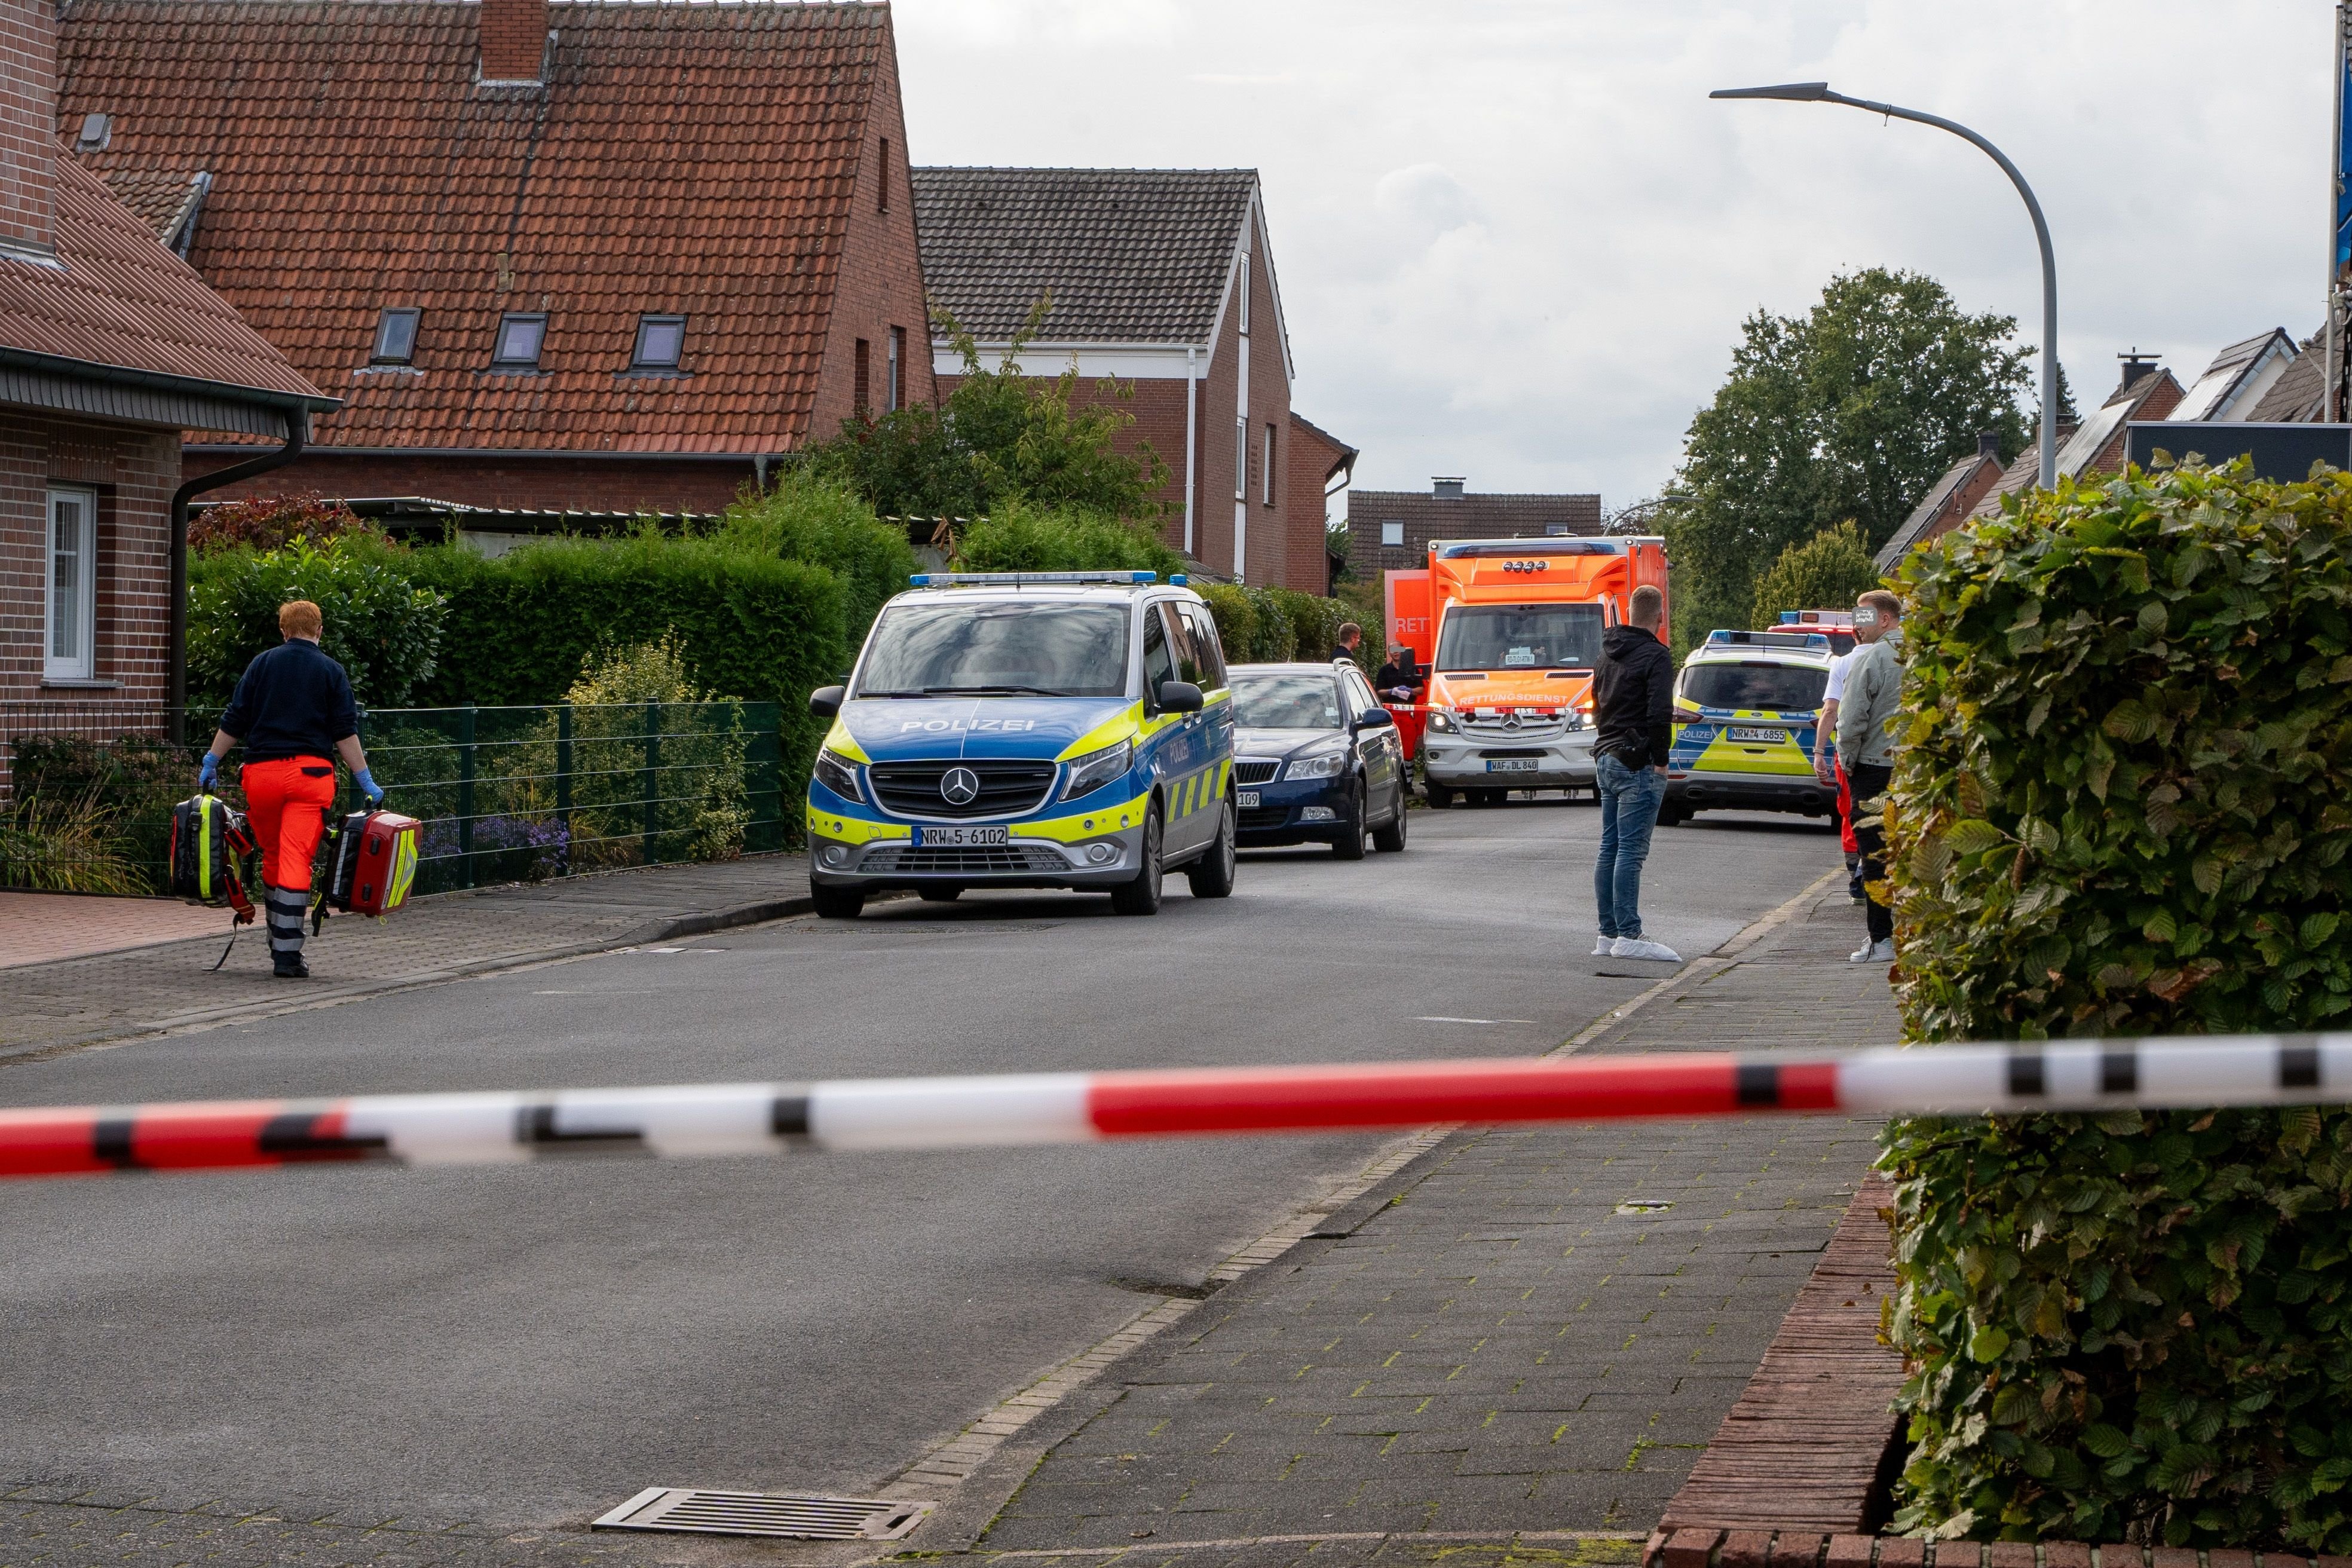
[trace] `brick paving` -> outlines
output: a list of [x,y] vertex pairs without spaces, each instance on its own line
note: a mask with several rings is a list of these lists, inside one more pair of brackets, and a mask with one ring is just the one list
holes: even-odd
[[[299,984],[273,979],[266,940],[257,926],[246,928],[221,970],[210,973],[230,931],[226,911],[201,910],[208,934],[121,951],[0,968],[0,1061],[110,1038],[240,1019],[516,964],[623,946],[804,911],[808,906],[804,861],[791,852],[711,865],[671,866],[425,897],[386,920],[333,919],[308,948],[313,979]],[[75,898],[60,901],[98,910],[64,911],[92,921],[117,918],[102,907],[132,901]]]
[[[1099,1411],[1046,1452],[969,1549],[1065,1563],[1187,1566],[1412,1562],[1630,1561],[1733,1404],[1830,1238],[1874,1153],[1875,1121],[1823,1117],[1467,1131],[1433,1152],[1349,1235],[1307,1239],[1272,1268],[1221,1293],[1114,1377]],[[1706,968],[1584,1047],[1592,1052],[1802,1047],[1893,1040],[1897,1028],[1883,968],[1845,963],[1859,921],[1839,888],[1719,969]]]
[[222,912],[168,900],[8,891],[0,891],[0,969],[110,952],[226,931],[228,918]]

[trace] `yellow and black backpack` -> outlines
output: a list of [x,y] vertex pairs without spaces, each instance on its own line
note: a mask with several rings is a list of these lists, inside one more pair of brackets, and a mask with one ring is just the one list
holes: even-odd
[[245,887],[255,846],[248,833],[245,816],[208,791],[183,802],[173,807],[169,858],[170,892],[173,896],[214,907],[227,907],[236,911],[233,925],[252,923],[256,911]]

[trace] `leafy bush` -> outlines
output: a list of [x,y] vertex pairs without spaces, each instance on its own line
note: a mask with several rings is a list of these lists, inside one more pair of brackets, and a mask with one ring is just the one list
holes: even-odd
[[[2071,484],[1907,559],[1908,721],[1893,784],[1891,854],[1903,944],[1896,992],[1913,1040],[2310,1029],[2340,1019],[2352,995],[2352,952],[2338,931],[2352,872],[2352,479],[2338,473],[2288,486],[2253,479],[2242,464]],[[1899,1182],[1897,1271],[1888,1333],[1916,1369],[1903,1394],[1912,1442],[1897,1522],[1948,1535],[2075,1538],[2352,1552],[2352,1110],[2291,1110],[1908,1120],[1890,1129],[1885,1162]]]
[[[643,717],[713,700],[689,679],[685,652],[674,637],[659,640],[592,658],[564,697],[591,729],[604,729],[604,737],[575,743],[583,774],[607,782],[604,791],[589,790],[613,798],[616,782],[623,805],[618,814],[586,812],[580,837],[600,837],[599,816],[616,819],[603,825],[602,834],[632,832],[645,819],[635,769],[657,763],[660,774],[656,788],[664,799],[656,815],[663,830],[685,835],[688,858],[709,861],[740,858],[750,816],[745,781],[745,748],[740,716],[722,730],[677,731],[675,720],[664,719],[656,753],[647,756]],[[621,720],[619,727],[599,723],[605,717]],[[630,717],[640,721],[634,731],[626,726]]]
[[1377,668],[1385,653],[1379,619],[1363,619],[1353,605],[1284,589],[1213,584],[1194,585],[1210,607],[1229,662],[1326,662],[1337,642],[1339,626],[1357,619],[1365,636],[1356,657],[1368,672]]
[[1165,543],[1149,525],[1126,522],[1101,513],[1037,507],[1017,500],[1005,500],[965,531],[959,542],[958,569],[979,572],[1033,571],[1148,570],[1165,575],[1184,571],[1182,557]]
[[903,531],[879,521],[871,508],[852,490],[804,468],[792,469],[765,495],[743,498],[722,517],[716,538],[742,550],[826,567],[845,584],[845,631],[852,647],[861,642],[884,601],[906,588],[919,561]]
[[278,626],[278,610],[287,601],[308,598],[320,605],[324,621],[321,647],[342,665],[362,706],[402,706],[435,676],[444,636],[445,597],[415,581],[413,554],[366,533],[344,533],[317,545],[299,540],[279,550],[258,553],[242,549],[220,551],[190,562],[188,658],[191,700],[205,705],[226,702],[250,659],[283,640]]
[[0,823],[0,887],[42,891],[119,895],[146,894],[155,890],[144,868],[134,862],[121,833],[119,814],[99,799],[94,787],[78,794],[19,795],[10,820]]
[[[126,735],[107,742],[79,735],[20,733],[10,742],[14,825],[23,833],[58,837],[58,823],[87,824],[74,830],[85,843],[104,839],[109,852],[138,870],[142,891],[162,879],[168,854],[170,806],[191,793],[200,745],[176,746],[152,736]],[[28,839],[19,843],[19,859],[33,857]],[[111,885],[58,890],[115,891]]]
[[267,553],[298,541],[317,544],[349,532],[368,532],[382,539],[381,532],[341,503],[326,500],[315,494],[248,498],[219,503],[194,515],[186,528],[188,548],[198,554],[241,547]]
[[[1878,585],[1879,574],[1855,523],[1850,520],[1815,534],[1811,540],[1789,546],[1758,581],[1750,627],[1766,630],[1778,625],[1780,611],[1791,609],[1851,607],[1862,593]],[[1700,635],[1716,628],[1700,628]]]

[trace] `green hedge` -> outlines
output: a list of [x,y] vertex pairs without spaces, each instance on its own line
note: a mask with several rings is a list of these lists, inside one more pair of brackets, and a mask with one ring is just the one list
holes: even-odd
[[190,561],[188,655],[190,693],[197,706],[225,705],[252,657],[282,642],[278,616],[283,603],[304,598],[320,605],[325,623],[320,646],[343,665],[362,705],[397,706],[410,702],[435,674],[446,626],[445,605],[415,575],[411,552],[372,533],[348,532],[315,544],[301,539],[267,553],[238,546],[194,555]]
[[1339,626],[1357,618],[1364,635],[1356,659],[1370,675],[1386,657],[1379,620],[1360,620],[1352,607],[1339,600],[1311,595],[1286,589],[1222,584],[1198,584],[1197,589],[1209,605],[1228,659],[1233,662],[1327,662],[1337,641]]
[[[1904,564],[1909,661],[1890,838],[1901,949],[1897,992],[1912,1040],[2305,1029],[2342,1024],[2352,987],[2342,916],[2352,871],[2352,480],[2340,473],[2290,486],[2253,480],[2240,466],[2126,477],[2038,499],[2028,510],[1952,534]],[[1897,1275],[1887,1331],[1916,1370],[1902,1396],[1912,1441],[1897,1524],[1951,1536],[2044,1537],[2352,1552],[2352,1110],[2298,1110],[1908,1120],[1889,1130],[1885,1162],[1898,1182]]]
[[958,567],[974,572],[1150,570],[1164,576],[1184,571],[1182,558],[1148,525],[1087,512],[1034,508],[1013,500],[1001,500],[990,515],[973,522],[958,541]]

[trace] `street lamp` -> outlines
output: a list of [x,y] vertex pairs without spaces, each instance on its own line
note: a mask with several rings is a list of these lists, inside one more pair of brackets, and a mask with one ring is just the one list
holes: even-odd
[[1966,127],[1947,119],[1887,104],[1847,97],[1832,90],[1824,81],[1713,90],[1711,99],[1758,99],[1834,103],[1937,127],[1969,141],[1998,163],[2024,200],[2032,221],[2040,250],[2042,276],[2043,314],[2041,361],[2042,411],[2039,450],[2039,485],[2045,489],[2054,487],[2056,477],[2055,420],[2057,405],[2056,316],[2056,286],[2053,252],[2047,225],[2035,195],[2013,163],[1987,139]]

